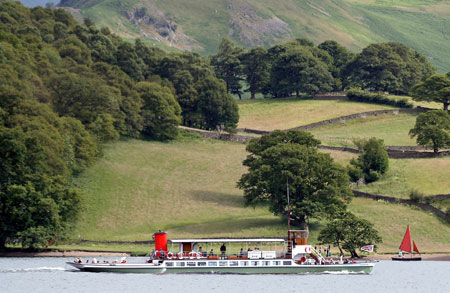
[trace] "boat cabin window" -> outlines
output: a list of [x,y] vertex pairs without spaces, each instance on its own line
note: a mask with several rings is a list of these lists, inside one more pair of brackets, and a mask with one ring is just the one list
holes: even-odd
[[283,265],[292,265],[292,262],[290,261],[283,261]]
[[248,266],[249,264],[249,262],[247,261],[241,261],[240,264],[242,266]]
[[265,266],[269,266],[270,265],[270,261],[262,261],[262,265]]
[[251,266],[258,266],[259,265],[259,261],[251,261]]
[[230,261],[229,265],[232,266],[238,266],[238,261]]
[[197,265],[200,266],[206,266],[206,262],[198,262]]
[[217,262],[215,261],[211,262],[208,262],[208,266],[217,266]]
[[279,261],[273,261],[273,263],[272,261],[273,265],[281,265],[281,262]]
[[219,261],[219,266],[227,266],[227,261]]
[[187,266],[192,266],[190,267],[196,266],[196,263],[194,262],[187,262]]
[[166,266],[170,266],[170,267],[174,266],[174,263],[172,262],[166,262]]
[[178,262],[177,261],[176,266],[184,267],[185,266],[185,262]]

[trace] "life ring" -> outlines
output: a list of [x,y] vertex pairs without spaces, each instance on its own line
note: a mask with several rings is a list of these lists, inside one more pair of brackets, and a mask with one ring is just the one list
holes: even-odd
[[201,253],[199,252],[197,253],[196,254],[196,258],[199,259],[201,258]]
[[179,252],[177,255],[178,259],[181,259],[179,260],[184,259],[184,253],[183,252]]
[[306,257],[302,257],[301,259],[301,263],[305,263],[306,261]]
[[194,259],[196,257],[196,253],[192,251],[191,252],[190,251],[188,255],[190,259]]
[[175,256],[174,255],[172,252],[168,252],[167,255],[167,259],[171,259]]

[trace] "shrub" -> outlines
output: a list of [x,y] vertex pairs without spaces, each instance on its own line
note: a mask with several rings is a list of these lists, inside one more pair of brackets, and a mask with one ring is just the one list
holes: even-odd
[[424,197],[423,193],[422,193],[418,191],[413,189],[410,193],[409,196],[410,200],[414,202],[419,203],[423,201]]
[[349,175],[352,179],[356,181],[356,176],[363,176],[366,182],[369,183],[377,180],[388,170],[389,160],[387,152],[384,146],[383,140],[378,139],[374,137],[368,140],[363,146],[363,152],[357,159],[353,159],[350,161],[350,165],[347,170]]
[[413,104],[409,102],[406,98],[402,98],[397,100],[391,99],[383,94],[379,93],[374,93],[366,92],[362,90],[358,89],[351,89],[347,92],[347,96],[350,100],[354,101],[381,104],[394,106],[402,108],[412,108]]

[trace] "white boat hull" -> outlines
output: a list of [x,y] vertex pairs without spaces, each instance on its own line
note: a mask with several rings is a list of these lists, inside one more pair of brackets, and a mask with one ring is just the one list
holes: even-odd
[[171,274],[182,273],[213,273],[236,274],[298,274],[321,273],[366,274],[370,274],[374,267],[374,263],[331,264],[329,265],[304,265],[294,264],[287,266],[238,266],[234,267],[228,266],[196,266],[192,267],[182,266],[168,266],[164,263],[159,265],[149,264],[89,264],[68,262],[68,264],[82,271],[95,272],[137,273],[149,273],[158,274],[167,273]]

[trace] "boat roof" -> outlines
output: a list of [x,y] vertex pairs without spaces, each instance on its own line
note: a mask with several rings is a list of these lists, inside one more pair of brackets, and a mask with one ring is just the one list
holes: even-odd
[[256,242],[283,242],[286,240],[283,238],[202,238],[198,239],[174,239],[170,240],[170,242],[175,243],[229,243]]

